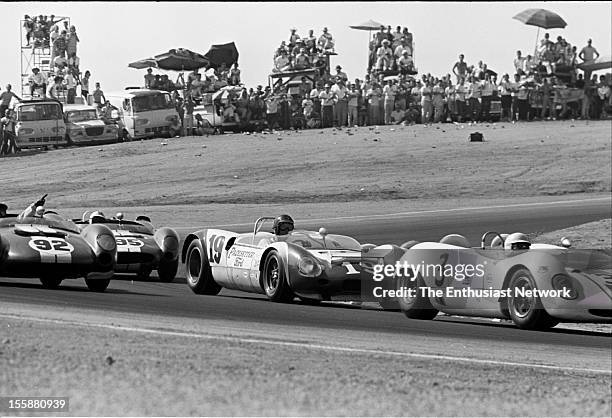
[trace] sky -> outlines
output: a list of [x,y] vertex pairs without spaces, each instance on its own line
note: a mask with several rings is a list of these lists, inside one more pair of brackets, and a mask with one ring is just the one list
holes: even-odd
[[[240,55],[239,62],[242,72],[242,81],[249,87],[267,83],[274,51],[282,41],[288,39],[290,27],[296,27],[299,35],[307,35],[308,29],[314,29],[317,37],[326,26],[335,39],[337,56],[332,58],[332,66],[340,64],[351,79],[363,77],[367,63],[368,32],[348,28],[370,19],[393,26],[408,27],[415,40],[415,60],[419,71],[439,76],[450,72],[459,53],[463,53],[468,64],[475,64],[480,60],[499,73],[510,72],[517,48],[525,54],[534,51],[537,29],[511,18],[526,8],[543,8],[556,12],[566,20],[567,28],[548,30],[553,40],[560,34],[580,50],[590,37],[601,55],[610,55],[612,39],[612,2],[371,2],[258,2],[244,3],[222,2],[205,3],[191,2],[84,2],[78,3],[28,2],[0,3],[2,15],[0,54],[0,85],[13,84],[15,92],[20,93],[20,22],[24,14],[69,16],[80,38],[78,49],[82,71],[90,69],[93,81],[101,82],[103,90],[107,91],[142,85],[145,71],[128,68],[130,62],[181,47],[205,54],[210,45],[235,41]],[[172,79],[176,79],[176,73],[169,72]]]

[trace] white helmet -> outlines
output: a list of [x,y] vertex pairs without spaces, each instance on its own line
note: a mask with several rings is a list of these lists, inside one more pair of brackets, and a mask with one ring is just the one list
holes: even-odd
[[[508,234],[500,234],[500,236],[495,236],[493,240],[491,241],[491,245],[490,245],[492,249],[502,249],[503,245],[503,241],[508,237]],[[500,238],[501,236],[501,240]]]
[[531,243],[526,235],[522,233],[516,232],[518,233],[513,233],[508,236],[505,240],[504,245],[505,250],[526,250],[530,248]]
[[93,223],[94,220],[100,221],[105,219],[105,215],[100,211],[94,211],[89,215],[89,219],[90,223]]

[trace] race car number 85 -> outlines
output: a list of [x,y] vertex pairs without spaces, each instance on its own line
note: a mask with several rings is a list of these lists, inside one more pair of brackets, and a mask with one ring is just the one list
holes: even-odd
[[74,247],[63,239],[55,238],[50,238],[42,237],[40,238],[33,239],[28,242],[30,247],[40,252],[51,253],[56,253],[60,254],[65,253],[69,253],[73,251]]
[[124,246],[141,247],[144,245],[142,241],[137,239],[129,238],[116,238],[116,244],[119,246]]
[[225,239],[226,237],[222,236],[211,235],[209,241],[209,260],[217,265],[221,259],[221,255]]

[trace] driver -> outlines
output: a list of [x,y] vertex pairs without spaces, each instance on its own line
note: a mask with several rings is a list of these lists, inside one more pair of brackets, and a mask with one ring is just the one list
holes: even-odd
[[104,214],[100,211],[93,211],[89,217],[89,224],[102,222],[106,219]]
[[504,242],[504,249],[509,250],[529,250],[531,243],[526,235],[522,233],[517,232],[509,235]]
[[41,217],[44,213],[44,208],[46,195],[39,200],[35,202],[29,206],[19,214],[17,218],[20,220],[24,218],[31,217]]
[[8,206],[5,204],[0,202],[0,218],[6,217],[7,215]]
[[294,220],[288,215],[284,214],[275,218],[273,226],[273,233],[277,236],[287,235],[294,230]]

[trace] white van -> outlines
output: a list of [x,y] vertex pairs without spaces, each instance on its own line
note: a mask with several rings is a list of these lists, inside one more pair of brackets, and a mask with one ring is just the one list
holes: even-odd
[[51,99],[36,99],[34,100],[25,100],[20,102],[15,105],[14,109],[16,116],[15,135],[16,133],[16,146],[21,149],[28,148],[67,145],[66,136],[66,128],[63,116],[63,110],[62,105],[59,101]]
[[180,132],[180,120],[169,93],[164,91],[145,89],[131,89],[119,92],[105,93],[106,99],[118,109],[120,119],[123,126],[123,139],[129,141],[134,139],[149,138],[163,136],[174,136]]

